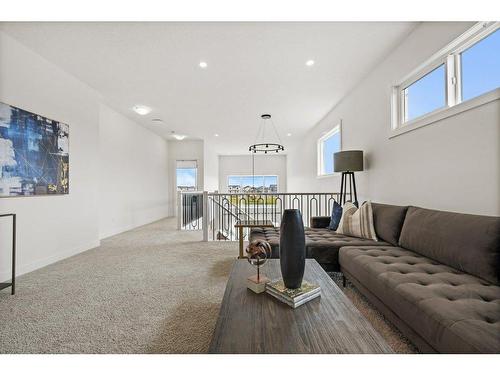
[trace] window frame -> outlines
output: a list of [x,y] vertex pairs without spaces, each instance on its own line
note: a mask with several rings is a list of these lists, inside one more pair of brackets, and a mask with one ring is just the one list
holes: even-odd
[[340,141],[340,147],[339,151],[343,150],[342,149],[342,122],[341,119],[337,125],[336,125],[330,130],[321,136],[317,141],[317,177],[319,178],[330,177],[338,174],[338,172],[327,173],[323,173],[324,169],[323,150],[323,144],[327,139],[336,134],[339,133]]
[[[391,105],[391,130],[389,138],[402,134],[487,103],[500,98],[500,88],[494,89],[467,100],[462,100],[462,84],[461,53],[500,29],[500,22],[478,22],[471,28],[440,50],[402,79],[392,86]],[[444,64],[446,77],[445,82],[445,106],[405,122],[406,110],[405,90],[410,86],[437,68]]]

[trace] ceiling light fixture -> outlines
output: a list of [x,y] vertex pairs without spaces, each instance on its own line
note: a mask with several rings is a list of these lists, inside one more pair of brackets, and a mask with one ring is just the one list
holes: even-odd
[[219,137],[219,134],[215,133],[217,134],[214,134],[215,137]]
[[180,141],[181,140],[185,139],[186,137],[186,135],[177,134],[176,135],[174,131],[170,132],[172,133],[172,135],[175,139]]
[[293,136],[292,135],[292,133],[287,133],[286,135],[289,137]]
[[206,69],[208,66],[207,62],[203,61],[202,60],[199,64],[199,67],[203,69]]
[[[271,118],[271,114],[261,114],[261,125],[258,131],[256,139],[254,144],[249,147],[249,151],[254,154],[260,152],[265,154],[272,153],[279,153],[280,151],[284,151],[284,147],[281,143],[281,140],[274,124]],[[266,135],[266,127],[268,131]]]
[[[258,131],[255,143],[249,146],[249,150],[252,154],[252,192],[259,192],[255,185],[255,155],[258,153],[262,153],[266,154],[271,153],[278,153],[285,150],[270,114],[261,114],[261,124]],[[266,132],[266,127],[268,131]]]
[[151,120],[153,123],[158,124],[163,124],[163,120],[159,118],[155,118]]
[[133,107],[133,109],[137,114],[141,115],[145,115],[149,114],[152,110],[151,108],[143,105],[137,105]]
[[316,63],[315,62],[314,60],[309,60],[307,61],[306,62],[306,66],[312,66]]

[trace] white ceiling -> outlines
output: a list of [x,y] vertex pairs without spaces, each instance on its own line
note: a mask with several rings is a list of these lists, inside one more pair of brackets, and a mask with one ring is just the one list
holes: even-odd
[[[109,106],[168,139],[172,130],[195,138],[210,139],[219,134],[218,143],[230,141],[233,146],[246,147],[256,136],[260,113],[271,113],[282,138],[289,132],[296,139],[313,126],[364,76],[415,27],[416,23],[402,22],[331,23],[5,23],[1,25],[2,30],[98,91]],[[152,107],[153,111],[147,116],[138,116],[131,109],[136,103]],[[198,67],[199,61],[206,61],[209,67],[204,70]],[[314,66],[308,68],[304,63],[310,59],[316,60]],[[152,122],[152,118],[160,118],[165,122],[159,125]]]

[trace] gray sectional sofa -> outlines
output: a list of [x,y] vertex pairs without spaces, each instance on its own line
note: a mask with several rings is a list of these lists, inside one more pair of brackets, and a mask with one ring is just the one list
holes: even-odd
[[[306,248],[307,256],[315,259],[326,268],[340,270],[359,290],[423,352],[458,353],[500,353],[500,218],[438,211],[414,207],[392,206],[373,203],[374,225],[379,241],[363,240],[338,234],[326,228],[330,218],[314,218],[306,232]],[[250,239],[265,239],[271,243],[274,257],[279,255],[279,229],[258,228],[251,232]]]

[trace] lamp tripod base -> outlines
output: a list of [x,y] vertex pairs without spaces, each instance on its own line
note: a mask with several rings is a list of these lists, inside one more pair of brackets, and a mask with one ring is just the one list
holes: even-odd
[[[345,204],[347,200],[345,199],[348,193],[350,197],[350,199],[353,203],[358,201],[356,187],[354,172],[347,171],[342,173],[341,180],[341,187],[339,200],[339,204]],[[349,181],[349,193],[347,191],[347,185]],[[354,193],[354,201],[353,199],[353,195]]]

